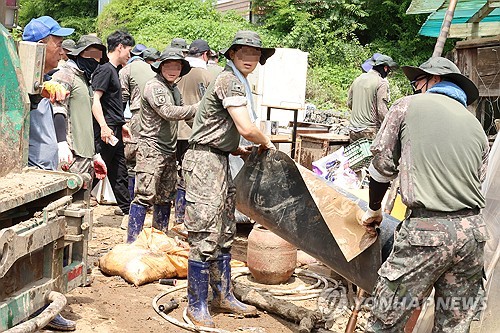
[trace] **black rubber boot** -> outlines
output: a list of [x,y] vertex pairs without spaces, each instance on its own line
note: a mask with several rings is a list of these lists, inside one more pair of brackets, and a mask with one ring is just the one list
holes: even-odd
[[214,328],[215,325],[208,309],[208,298],[209,276],[209,270],[210,264],[206,262],[201,262],[190,260],[188,260],[188,298],[187,317],[197,326],[201,326]]
[[231,256],[230,254],[223,254],[218,257],[218,259],[211,262],[210,267],[210,283],[213,293],[213,299],[211,304],[214,311],[228,313],[238,314],[250,317],[258,315],[257,310],[254,306],[248,305],[237,300],[232,291],[231,274],[231,268],[230,264]]

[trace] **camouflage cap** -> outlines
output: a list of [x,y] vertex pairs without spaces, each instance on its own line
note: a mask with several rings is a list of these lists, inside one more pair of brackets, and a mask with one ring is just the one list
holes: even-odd
[[62,42],[61,46],[64,50],[71,51],[76,47],[76,44],[74,40],[70,39],[66,39]]
[[153,60],[155,61],[159,59],[160,57],[160,52],[156,49],[152,47],[151,48],[147,48],[144,50],[143,50],[141,55],[144,60]]
[[183,51],[188,51],[189,49],[186,40],[182,38],[174,38],[172,41],[170,46],[173,48],[175,48],[179,49]]
[[102,51],[102,56],[100,64],[102,64],[108,61],[107,52],[106,46],[102,42],[98,37],[91,35],[82,35],[76,44],[74,49],[70,52],[68,52],[68,57],[75,57],[79,55],[86,49],[89,47],[94,47]]
[[436,75],[441,76],[444,80],[452,82],[459,86],[467,95],[467,105],[469,105],[475,101],[479,96],[479,92],[477,86],[470,79],[463,75],[461,73],[458,67],[451,61],[442,57],[432,57],[418,67],[408,66],[403,66],[402,69],[407,78],[411,81],[413,81],[420,76],[429,75]]
[[151,64],[151,67],[154,72],[159,73],[161,72],[161,66],[165,61],[170,60],[180,60],[182,64],[182,69],[179,77],[186,75],[191,69],[189,62],[185,60],[184,56],[182,52],[179,48],[167,47],[161,54],[159,59],[155,62]]
[[250,31],[238,31],[235,36],[231,45],[227,48],[221,51],[227,59],[230,59],[229,55],[229,51],[235,47],[239,45],[252,47],[257,48],[261,50],[261,56],[259,62],[262,65],[264,65],[268,58],[272,56],[275,52],[275,48],[262,48],[262,41],[260,37],[256,32]]

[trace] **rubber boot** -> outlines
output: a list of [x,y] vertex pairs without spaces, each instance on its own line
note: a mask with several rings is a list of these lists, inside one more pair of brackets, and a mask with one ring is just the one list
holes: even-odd
[[186,201],[185,197],[186,193],[184,189],[177,189],[176,197],[175,202],[175,220],[176,224],[183,224],[184,222],[184,218],[186,205]]
[[[62,315],[58,314],[43,328],[47,328],[52,330],[61,331],[75,331],[76,329],[76,322],[65,318]],[[43,306],[43,307],[36,311],[31,315],[28,317],[31,319],[41,314],[49,305],[50,304],[48,304]]]
[[131,202],[134,198],[135,180],[135,176],[129,176],[128,181],[128,188],[130,199]]
[[153,208],[153,217],[152,226],[156,229],[166,233],[168,230],[169,219],[171,210],[171,204],[169,203],[165,205],[154,205]]
[[236,299],[232,291],[231,274],[231,268],[230,264],[231,256],[230,254],[223,254],[218,257],[218,259],[211,262],[210,267],[210,283],[213,293],[213,299],[211,304],[214,311],[228,313],[232,313],[247,316],[257,316],[257,309],[253,306],[245,304]]
[[197,326],[201,326],[214,328],[215,325],[209,312],[208,307],[209,270],[210,264],[207,262],[201,262],[190,260],[188,260],[188,285],[187,289],[188,295],[187,317]]
[[129,219],[127,233],[127,243],[131,243],[135,241],[142,230],[147,210],[147,207],[137,204],[130,204]]
[[69,320],[59,314],[47,324],[46,328],[50,328],[51,330],[62,331],[75,331],[76,329],[76,322]]

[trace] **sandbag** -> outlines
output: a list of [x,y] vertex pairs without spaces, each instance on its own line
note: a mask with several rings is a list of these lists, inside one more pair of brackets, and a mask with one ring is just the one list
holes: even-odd
[[153,228],[144,228],[134,243],[130,244],[120,244],[116,246],[99,260],[99,268],[106,274],[114,276],[116,275],[120,276],[130,283],[138,286],[164,278],[178,277],[183,278],[187,276],[188,256],[189,250],[187,244],[181,241],[171,238],[162,232]]

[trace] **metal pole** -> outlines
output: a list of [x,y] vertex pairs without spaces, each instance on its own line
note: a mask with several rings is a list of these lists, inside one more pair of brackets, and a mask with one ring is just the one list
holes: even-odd
[[437,57],[441,56],[444,46],[448,36],[451,23],[458,0],[451,0],[444,18],[441,29],[440,34],[437,40],[432,57]]

